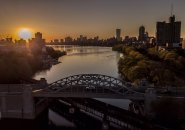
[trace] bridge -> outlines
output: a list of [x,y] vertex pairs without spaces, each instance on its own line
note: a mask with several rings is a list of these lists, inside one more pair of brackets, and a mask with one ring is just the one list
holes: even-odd
[[[134,90],[132,84],[122,80],[108,76],[104,75],[96,74],[82,74],[80,75],[76,75],[67,77],[57,81],[47,85],[44,79],[42,79],[35,84],[12,84],[8,85],[0,84],[0,120],[13,119],[28,119],[28,121],[38,120],[40,118],[45,120],[48,116],[48,109],[52,102],[56,99],[61,98],[63,99],[71,97],[74,98],[82,98],[80,99],[89,98],[105,98],[130,99],[133,103],[129,105],[131,111],[138,110],[142,113],[147,116],[151,114],[151,103],[159,98],[165,95],[160,95],[160,93],[156,93],[156,89],[152,88],[148,88],[145,93],[141,93]],[[82,104],[72,102],[67,111],[72,110],[76,110],[80,109],[91,114],[98,114],[95,112],[87,106],[86,102],[82,102]],[[114,115],[106,115],[107,114],[116,114],[119,110],[112,113],[104,113],[105,116],[101,117],[101,119],[106,119],[105,122],[109,121],[120,124],[123,126],[127,126],[131,127],[133,123],[132,119],[129,124],[127,119],[120,123],[120,121],[114,119]],[[178,98],[178,100],[185,99],[184,95],[185,91],[180,90],[180,95],[175,95],[174,98]],[[134,120],[138,123],[137,121],[141,122],[139,117],[138,120],[135,117]],[[128,116],[128,119],[131,119],[135,116]],[[120,113],[115,116],[123,119],[119,117]],[[105,109],[109,109],[105,104]],[[100,109],[97,109],[103,112],[105,111]],[[179,91],[175,90],[176,94]],[[96,105],[101,107],[101,104]],[[95,106],[91,108],[96,108]],[[123,117],[125,118],[125,113]],[[95,102],[92,106],[94,106]]]
[[52,99],[63,98],[71,98],[69,97],[76,98],[102,98],[125,99],[129,99],[134,101],[143,102],[147,112],[150,110],[150,103],[154,100],[156,100],[157,96],[154,89],[147,89],[146,93],[141,93],[134,90],[132,84],[122,80],[112,77],[104,75],[96,74],[82,74],[70,76],[49,84],[43,83],[46,81],[42,79],[40,83],[36,84],[28,84],[12,85],[14,84],[8,85],[0,85],[0,118],[9,118],[30,119],[34,119],[45,109],[46,109],[52,100]]
[[80,75],[75,75],[67,77],[50,84],[46,87],[42,89],[36,90],[33,91],[33,96],[36,97],[47,97],[54,98],[65,97],[84,98],[111,98],[115,99],[116,98],[136,100],[144,100],[144,93],[141,93],[133,90],[133,87],[131,83],[115,78],[109,76],[97,74],[82,74]]

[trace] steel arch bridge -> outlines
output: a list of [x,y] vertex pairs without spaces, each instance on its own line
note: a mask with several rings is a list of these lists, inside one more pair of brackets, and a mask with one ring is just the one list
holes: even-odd
[[71,97],[90,98],[118,98],[138,100],[143,100],[144,98],[144,93],[137,92],[132,89],[132,87],[131,83],[112,77],[104,75],[96,74],[82,74],[78,75],[75,75],[67,77],[57,81],[50,84],[45,88],[41,90],[37,91],[34,91],[33,94],[36,97],[53,97],[57,98],[62,97]]

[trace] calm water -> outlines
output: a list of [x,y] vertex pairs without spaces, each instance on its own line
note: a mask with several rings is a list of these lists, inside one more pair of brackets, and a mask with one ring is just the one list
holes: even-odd
[[116,52],[113,52],[111,48],[99,47],[70,47],[70,46],[66,48],[62,47],[56,47],[56,49],[62,50],[66,50],[68,54],[67,56],[64,56],[59,59],[59,61],[63,63],[61,63],[52,67],[50,70],[46,71],[36,74],[35,79],[39,79],[42,77],[46,78],[49,84],[50,83],[51,83],[62,78],[73,75],[78,74],[103,74],[118,78],[119,77],[117,68],[117,64],[120,54]]
[[[117,78],[119,78],[118,70],[117,67],[117,63],[121,55],[119,53],[115,52],[112,51],[112,48],[108,47],[88,47],[68,46],[52,46],[56,49],[59,50],[63,50],[67,51],[67,55],[60,58],[59,60],[61,63],[54,66],[49,70],[43,72],[37,73],[34,77],[35,79],[46,78],[49,84],[55,81],[56,81],[68,76],[79,74],[102,74],[110,76]],[[97,99],[102,101],[128,110],[129,100],[107,99]],[[68,124],[69,125],[71,123],[63,123],[65,120],[54,112],[50,111],[49,115],[51,120],[55,122],[58,125],[64,124]]]

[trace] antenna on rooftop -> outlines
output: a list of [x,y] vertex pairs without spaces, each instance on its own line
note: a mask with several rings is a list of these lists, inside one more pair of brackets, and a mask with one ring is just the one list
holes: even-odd
[[171,7],[171,16],[173,16],[174,10],[174,4],[172,2]]

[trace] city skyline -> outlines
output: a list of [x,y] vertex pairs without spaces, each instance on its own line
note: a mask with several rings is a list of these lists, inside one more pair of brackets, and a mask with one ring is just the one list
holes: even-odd
[[180,13],[185,11],[183,5],[185,5],[185,1],[179,0],[174,1],[170,0],[156,1],[146,0],[136,1],[130,0],[132,1],[124,0],[126,1],[118,0],[115,1],[111,0],[100,0],[102,1],[95,0],[91,1],[81,0],[76,1],[66,0],[54,0],[56,1],[48,0],[31,0],[33,1],[25,0],[16,0],[18,1],[10,0],[1,0],[1,4],[5,6],[0,7],[0,17],[2,18],[0,27],[0,31],[1,37],[5,36],[9,34],[15,38],[19,38],[18,35],[20,28],[29,28],[32,33],[32,37],[35,32],[42,32],[44,36],[47,40],[51,40],[56,38],[60,39],[67,36],[71,36],[75,38],[80,35],[84,35],[88,37],[93,37],[98,36],[101,38],[107,38],[115,36],[115,29],[119,27],[122,31],[122,36],[138,36],[138,30],[141,25],[145,26],[146,30],[151,36],[155,36],[156,28],[156,21],[168,21],[171,11],[170,11],[172,2],[174,5],[174,13],[177,17],[177,21],[182,21],[182,37],[185,37],[185,31],[184,27],[185,17]]

